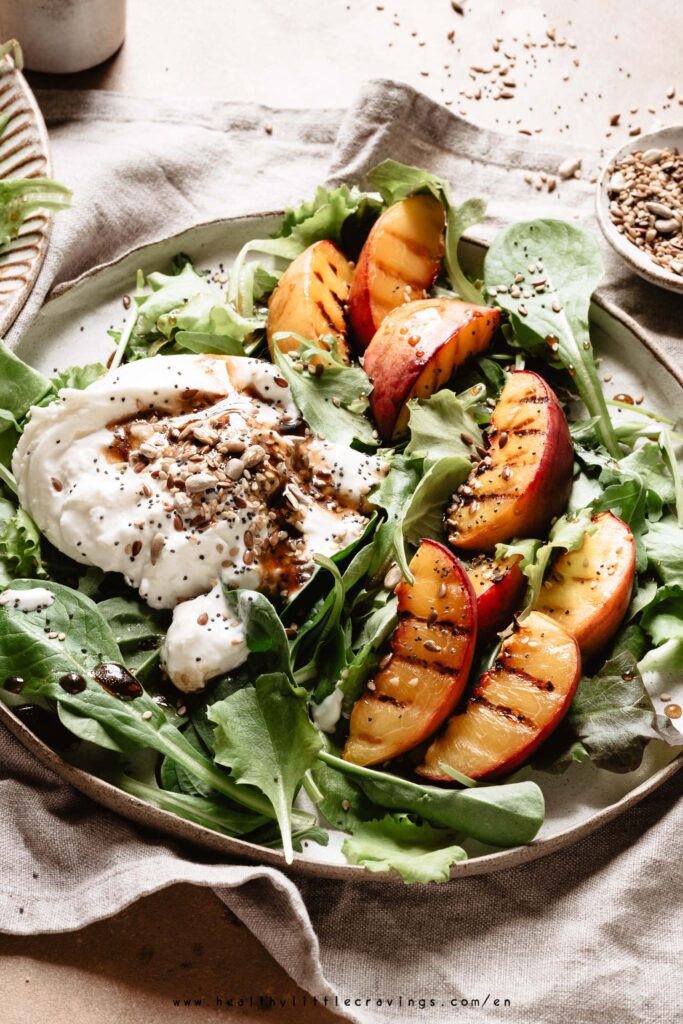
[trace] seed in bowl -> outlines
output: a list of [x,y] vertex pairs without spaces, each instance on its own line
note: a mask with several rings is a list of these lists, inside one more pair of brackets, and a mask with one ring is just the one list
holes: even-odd
[[609,168],[609,215],[618,232],[649,256],[652,261],[666,271],[683,276],[683,157],[677,149],[667,148],[661,149],[652,148],[628,154]]

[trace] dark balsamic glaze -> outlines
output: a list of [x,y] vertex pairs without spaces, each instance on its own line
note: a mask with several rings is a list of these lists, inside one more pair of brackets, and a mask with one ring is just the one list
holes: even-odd
[[123,701],[130,701],[142,695],[143,690],[140,684],[130,672],[123,666],[117,663],[109,662],[102,662],[95,666],[91,673],[94,679],[110,694]]
[[77,694],[83,692],[86,687],[86,681],[81,675],[75,672],[70,672],[62,676],[58,681],[60,686],[69,694]]
[[6,679],[3,684],[4,689],[11,693],[18,694],[22,692],[25,682],[22,677],[12,676]]

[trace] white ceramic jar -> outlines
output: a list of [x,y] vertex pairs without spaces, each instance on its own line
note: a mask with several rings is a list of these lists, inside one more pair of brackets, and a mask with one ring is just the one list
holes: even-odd
[[88,69],[106,60],[122,45],[125,36],[126,0],[0,0],[0,34],[3,40],[16,37],[22,47],[25,66],[30,70],[53,73],[71,73]]

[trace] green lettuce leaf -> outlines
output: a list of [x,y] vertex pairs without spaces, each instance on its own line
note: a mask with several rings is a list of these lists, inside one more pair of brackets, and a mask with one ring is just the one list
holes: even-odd
[[353,823],[351,837],[345,840],[342,849],[348,863],[364,866],[368,871],[380,873],[396,871],[406,883],[446,882],[449,878],[451,864],[468,859],[465,851],[454,842],[455,836],[445,830],[435,828],[425,823],[417,824],[406,815],[387,815],[379,820]]

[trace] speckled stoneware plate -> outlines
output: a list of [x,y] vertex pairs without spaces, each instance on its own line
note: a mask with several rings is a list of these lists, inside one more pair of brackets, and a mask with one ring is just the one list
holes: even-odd
[[[42,116],[34,96],[23,75],[15,67],[10,55],[0,61],[0,115],[9,115],[9,121],[0,138],[0,179],[49,177],[51,173],[48,137]],[[0,251],[0,337],[5,335],[21,310],[33,287],[46,254],[52,220],[48,211],[37,211],[23,222],[16,238]]]
[[[46,373],[74,364],[106,359],[113,346],[106,329],[123,323],[122,296],[132,290],[137,269],[147,272],[166,268],[175,254],[184,251],[201,267],[216,267],[220,262],[228,266],[245,240],[263,236],[274,231],[278,214],[208,223],[134,251],[112,263],[90,271],[52,296],[16,349],[20,356]],[[683,759],[661,743],[651,743],[639,770],[622,776],[598,770],[589,763],[574,766],[563,776],[536,774],[546,798],[547,817],[538,839],[528,846],[502,851],[466,843],[471,859],[452,867],[453,879],[514,867],[568,846],[621,814],[674,775],[683,766]],[[283,854],[237,839],[231,839],[153,807],[70,764],[41,741],[1,702],[0,719],[35,756],[79,790],[124,817],[178,840],[189,841],[228,858],[250,859],[284,868]],[[614,392],[646,393],[648,404],[655,409],[680,409],[683,401],[683,377],[657,355],[635,323],[615,309],[595,301],[591,313],[595,344],[601,357],[603,372],[612,374]],[[320,876],[374,880],[393,877],[370,874],[364,868],[346,865],[340,850],[341,836],[333,834],[329,848],[312,845],[295,858],[294,870]],[[480,270],[483,246],[468,242],[463,253],[475,274]],[[683,704],[683,678],[666,683],[673,700]]]
[[625,155],[639,151],[645,152],[651,149],[669,149],[674,148],[683,153],[683,125],[671,126],[632,139],[611,155],[605,166],[597,184],[596,199],[596,212],[601,229],[608,242],[634,272],[649,282],[667,290],[683,294],[683,276],[664,269],[650,259],[648,254],[629,241],[627,237],[618,231],[609,214],[610,197],[609,182],[612,175],[610,169],[619,164]]

